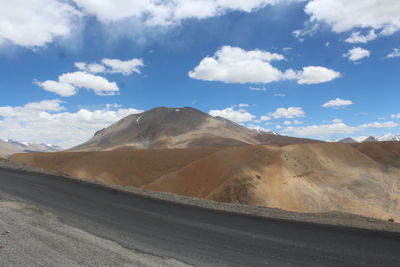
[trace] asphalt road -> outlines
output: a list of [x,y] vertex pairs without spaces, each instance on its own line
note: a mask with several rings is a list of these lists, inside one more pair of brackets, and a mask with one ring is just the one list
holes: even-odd
[[362,230],[256,217],[193,207],[140,196],[65,178],[40,174],[0,169],[0,194],[10,196],[15,200],[37,206],[58,216],[64,223],[105,239],[117,242],[127,249],[177,260],[198,266],[259,266],[263,265],[280,266],[400,266],[400,234]]

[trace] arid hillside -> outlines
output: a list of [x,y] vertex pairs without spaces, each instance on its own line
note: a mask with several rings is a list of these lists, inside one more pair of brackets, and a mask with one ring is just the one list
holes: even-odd
[[8,159],[18,162],[48,170],[58,171],[78,178],[87,178],[94,179],[101,182],[126,186],[131,186],[140,187],[153,181],[163,175],[179,169],[194,161],[207,156],[219,150],[216,148],[195,149],[168,149],[146,150],[130,150],[108,151],[78,152],[37,153],[22,153],[13,155]]
[[133,114],[126,117],[104,129],[100,130],[88,141],[69,150],[72,151],[108,151],[122,148],[147,149],[209,147],[230,147],[235,146],[265,144],[284,145],[296,143],[320,142],[315,140],[282,136],[274,133],[254,130],[247,128],[221,117],[214,117],[191,107],[177,108],[158,107],[139,114]]
[[391,165],[396,167],[400,167],[400,142],[396,141],[390,142],[371,142],[351,144],[357,149],[371,158],[383,164]]
[[[92,178],[105,183],[139,187],[146,189],[227,202],[239,203],[278,208],[291,211],[308,212],[317,212],[338,211],[385,219],[391,218],[400,222],[400,169],[389,165],[381,159],[380,163],[349,144],[339,143],[314,143],[282,146],[259,145],[255,146],[242,146],[230,148],[138,150],[105,151],[99,152],[73,152],[26,154],[15,154],[10,158],[15,161],[62,172],[81,178]],[[375,147],[374,142],[369,144]]]

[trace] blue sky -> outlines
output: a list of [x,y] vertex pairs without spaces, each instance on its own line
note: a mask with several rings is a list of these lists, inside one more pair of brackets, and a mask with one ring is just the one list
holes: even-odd
[[87,140],[96,131],[127,115],[160,106],[178,107],[191,106],[213,115],[221,115],[248,127],[272,130],[287,135],[329,140],[370,135],[399,134],[400,130],[400,72],[400,2],[393,0],[365,1],[324,0],[302,1],[242,0],[162,1],[112,1],[76,0],[72,1],[40,0],[27,1],[17,0],[12,3],[0,1],[0,85],[2,96],[0,100],[0,137],[26,141],[53,143],[68,147]]

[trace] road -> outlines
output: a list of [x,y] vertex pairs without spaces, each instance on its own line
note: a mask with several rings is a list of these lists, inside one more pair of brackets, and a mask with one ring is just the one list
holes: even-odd
[[281,266],[400,266],[400,234],[362,230],[265,218],[205,209],[154,199],[61,177],[12,170],[0,169],[0,196],[8,196],[16,200],[42,208],[58,217],[66,224],[102,238],[113,241],[130,250],[172,259],[198,266],[260,266],[264,265]]

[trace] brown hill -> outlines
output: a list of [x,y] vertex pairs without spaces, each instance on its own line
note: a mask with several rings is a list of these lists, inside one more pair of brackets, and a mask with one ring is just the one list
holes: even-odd
[[14,161],[49,170],[58,171],[77,178],[87,178],[110,184],[114,184],[138,187],[151,182],[163,175],[179,169],[196,160],[209,155],[219,149],[217,148],[210,148],[198,149],[194,148],[192,149],[169,149],[147,150],[130,150],[108,151],[72,152],[40,153],[24,153],[12,155],[9,159]]
[[201,147],[219,147],[262,144],[272,144],[281,145],[297,143],[317,142],[314,140],[288,137],[265,132],[252,130],[220,117],[214,117],[193,108],[188,107],[180,108],[172,108],[160,107],[138,114],[133,114],[126,117],[106,128],[95,133],[93,137],[86,142],[71,149],[70,151],[92,151],[111,150],[118,149],[122,147],[128,147],[136,149],[182,148]]
[[221,150],[203,159],[198,160],[179,170],[161,177],[152,183],[142,188],[159,191],[165,191],[177,194],[204,198],[227,202],[236,202],[278,208],[291,211],[308,212],[315,212],[338,211],[363,215],[371,217],[400,219],[400,171],[393,169],[383,171],[378,163],[347,144],[302,144],[282,147],[260,146],[243,147]]
[[389,141],[385,142],[366,142],[353,144],[353,146],[366,155],[378,162],[385,164],[391,165],[396,167],[400,167],[400,142],[396,141]]
[[383,168],[381,163],[362,153],[351,145],[342,143],[314,143],[290,145],[281,147],[265,145],[236,147],[232,148],[138,150],[91,152],[67,152],[13,155],[11,159],[20,162],[51,170],[61,171],[82,178],[92,178],[107,183],[140,187],[147,189],[221,201],[279,208],[292,211],[313,212],[340,211],[385,219],[392,218],[400,222],[400,170],[389,166]]

